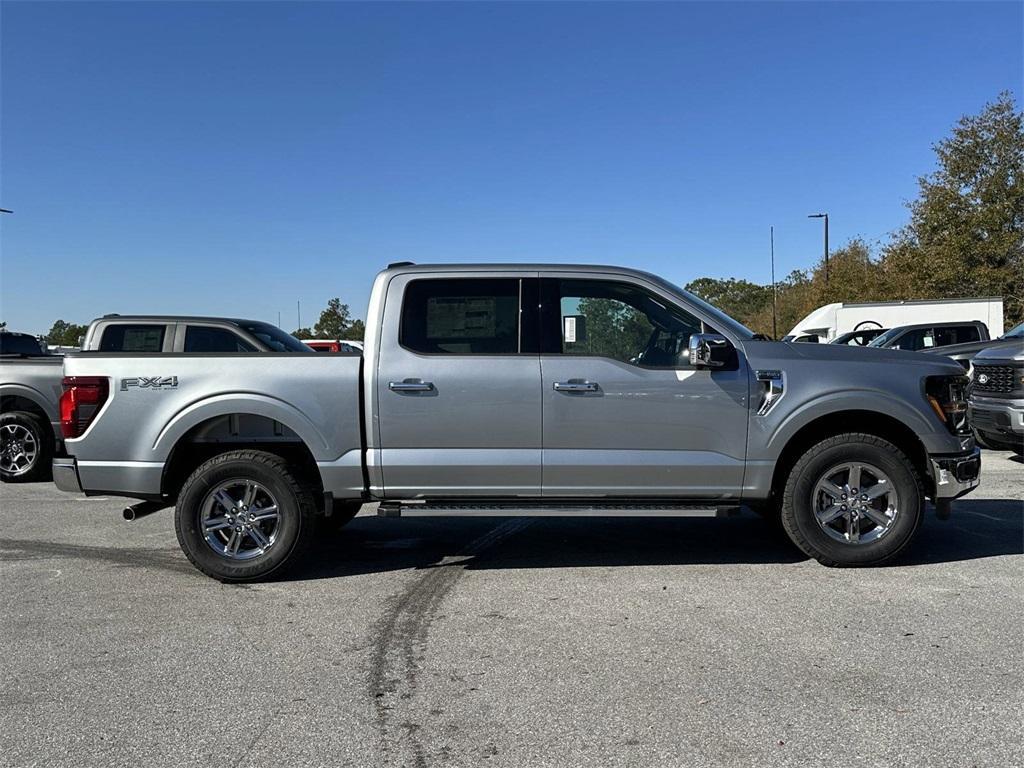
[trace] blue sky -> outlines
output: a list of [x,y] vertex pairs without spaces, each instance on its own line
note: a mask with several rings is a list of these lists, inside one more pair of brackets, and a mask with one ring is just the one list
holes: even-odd
[[834,246],[858,235],[876,243],[904,223],[918,176],[934,167],[931,148],[964,113],[975,113],[1005,88],[1022,97],[1024,3],[715,3],[638,4],[4,3],[0,7],[0,206],[16,211],[0,221],[0,315],[12,329],[43,332],[57,317],[81,323],[106,312],[175,312],[247,316],[295,327],[297,299],[308,325],[330,297],[340,296],[362,317],[373,275],[389,261],[557,261],[632,264],[682,283],[702,275],[768,280],[768,227],[775,225],[777,272],[809,266],[821,251],[821,223],[804,217],[821,209],[830,212]]

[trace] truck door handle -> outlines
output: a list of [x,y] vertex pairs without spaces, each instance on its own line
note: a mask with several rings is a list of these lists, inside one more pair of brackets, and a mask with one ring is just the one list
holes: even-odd
[[404,393],[411,392],[426,392],[431,391],[435,388],[432,382],[424,382],[420,380],[408,379],[399,382],[395,381],[389,382],[389,389],[394,392]]
[[572,393],[599,392],[599,385],[593,382],[578,380],[571,380],[564,382],[554,382],[553,387],[555,391]]

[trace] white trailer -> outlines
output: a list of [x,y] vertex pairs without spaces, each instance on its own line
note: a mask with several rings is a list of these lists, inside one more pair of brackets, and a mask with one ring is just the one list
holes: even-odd
[[811,312],[784,337],[784,341],[811,341],[828,342],[845,332],[875,328],[890,328],[906,325],[935,322],[980,321],[985,324],[994,339],[1003,333],[1003,298],[989,298],[977,298],[856,303],[834,303],[823,306]]

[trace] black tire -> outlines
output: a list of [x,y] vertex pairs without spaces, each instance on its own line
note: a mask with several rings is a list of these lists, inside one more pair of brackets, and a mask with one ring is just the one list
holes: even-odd
[[[16,469],[5,469],[0,465],[0,481],[14,483],[41,481],[50,479],[52,470],[51,463],[54,451],[54,437],[50,425],[37,415],[24,411],[12,411],[0,415],[0,451],[8,449],[12,446],[13,435],[9,437],[9,432],[13,429],[23,436],[28,433],[28,439],[36,445],[32,459],[27,466]],[[26,440],[17,440],[23,446]]]
[[346,525],[358,514],[362,506],[362,501],[335,500],[333,504],[332,513],[330,516],[325,516],[320,518],[320,524],[323,532],[329,534],[334,533],[340,530]]
[[[785,488],[781,512],[783,528],[794,544],[803,552],[826,566],[840,567],[880,565],[897,557],[913,538],[922,521],[925,497],[921,477],[908,456],[893,444],[877,436],[859,433],[845,433],[825,440],[813,446],[798,459],[790,472]],[[857,544],[837,541],[826,533],[816,519],[813,504],[814,489],[819,480],[832,468],[845,462],[863,462],[877,467],[888,476],[899,499],[899,510],[893,519],[889,530],[878,540]]]
[[[312,537],[316,513],[316,495],[310,487],[299,482],[285,460],[273,454],[256,450],[239,450],[221,454],[207,461],[194,471],[181,489],[175,510],[176,533],[181,548],[192,563],[204,573],[223,582],[241,582],[265,579],[273,574],[279,574],[299,560]],[[238,480],[259,483],[271,494],[276,504],[278,515],[274,540],[265,553],[255,555],[246,560],[234,560],[215,551],[202,532],[201,517],[209,496],[219,484]]]

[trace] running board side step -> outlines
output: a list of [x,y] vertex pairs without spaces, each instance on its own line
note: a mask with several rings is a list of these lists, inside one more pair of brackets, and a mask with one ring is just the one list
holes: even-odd
[[478,502],[381,502],[376,513],[381,517],[469,516],[474,517],[731,517],[740,513],[739,505],[715,505],[707,503],[651,502],[565,502],[551,501],[525,502],[521,501],[503,502],[484,501]]

